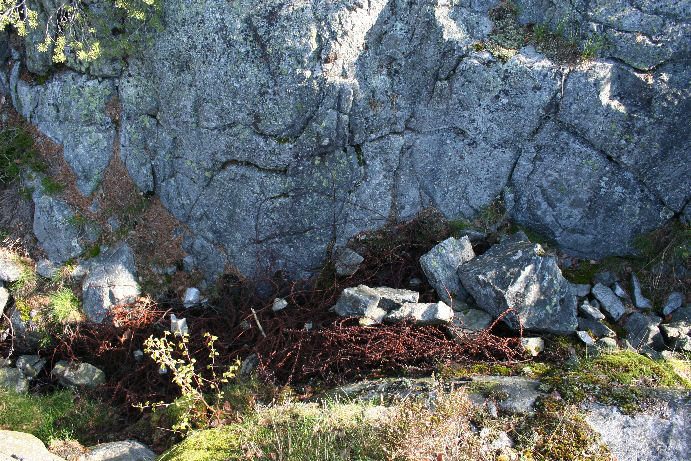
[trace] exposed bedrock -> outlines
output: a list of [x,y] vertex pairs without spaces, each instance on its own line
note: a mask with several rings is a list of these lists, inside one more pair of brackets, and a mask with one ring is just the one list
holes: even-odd
[[[132,56],[119,78],[97,80],[71,72],[53,75],[44,85],[28,85],[15,77],[8,83],[19,111],[65,146],[65,154],[86,194],[96,186],[107,156],[100,154],[116,127],[100,115],[110,91],[117,91],[122,108],[119,131],[120,155],[140,190],[158,194],[164,205],[204,243],[189,248],[211,248],[246,275],[285,268],[292,277],[304,276],[323,262],[333,244],[341,244],[359,232],[413,217],[421,208],[436,207],[451,219],[472,217],[501,194],[514,220],[535,228],[572,253],[594,257],[631,252],[630,239],[682,213],[691,195],[689,66],[690,18],[675,1],[621,0],[601,7],[590,1],[574,14],[561,13],[566,1],[524,1],[518,19],[560,27],[559,14],[586,38],[592,29],[609,38],[601,59],[571,67],[553,62],[527,46],[505,62],[477,46],[494,28],[488,12],[497,1],[471,0],[211,1],[172,0],[163,2],[163,30],[140,55]],[[57,104],[77,114],[80,106],[69,103],[70,87],[89,89],[95,96],[83,102],[99,114],[89,121],[49,109]],[[91,164],[83,160],[88,146],[94,160]]]

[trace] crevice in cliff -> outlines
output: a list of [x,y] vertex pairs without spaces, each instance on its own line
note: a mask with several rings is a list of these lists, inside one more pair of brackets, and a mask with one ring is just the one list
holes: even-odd
[[278,168],[273,168],[263,167],[255,163],[249,161],[233,159],[223,161],[218,171],[222,171],[231,166],[248,167],[255,169],[262,172],[273,174],[287,175],[288,171],[288,167]]

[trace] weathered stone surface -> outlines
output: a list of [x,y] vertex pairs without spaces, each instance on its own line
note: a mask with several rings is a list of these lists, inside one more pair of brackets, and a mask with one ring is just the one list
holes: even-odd
[[678,292],[674,292],[670,294],[663,307],[663,315],[667,316],[676,310],[681,306],[683,301],[683,297],[682,293]]
[[397,289],[386,287],[377,287],[372,290],[381,298],[379,302],[379,307],[387,311],[398,307],[406,303],[417,303],[419,299],[419,293],[415,291],[404,289]]
[[22,278],[24,274],[24,268],[20,261],[13,255],[9,252],[3,249],[0,249],[0,281],[8,283],[14,282]]
[[46,359],[42,359],[37,355],[22,355],[17,358],[16,364],[16,368],[22,372],[26,378],[31,379],[35,378],[42,370],[46,363]]
[[597,340],[595,344],[598,349],[603,352],[612,352],[618,349],[617,341],[613,338],[608,337],[604,337]]
[[594,346],[596,342],[595,341],[590,335],[587,331],[582,331],[580,330],[576,332],[576,333],[579,339],[587,346]]
[[592,333],[597,340],[603,337],[616,337],[616,333],[604,324],[595,319],[583,318],[579,317],[578,320],[578,329]]
[[590,318],[594,320],[601,320],[605,318],[604,314],[596,307],[592,303],[585,299],[579,306],[579,313],[585,317]]
[[678,309],[674,311],[671,315],[670,322],[683,321],[691,322],[691,304],[686,306]]
[[189,331],[186,318],[178,318],[175,314],[171,314],[170,319],[170,332],[175,336],[183,336],[188,335]]
[[34,85],[18,79],[12,82],[10,89],[14,105],[19,113],[36,126],[54,142],[63,145],[63,156],[73,171],[77,179],[77,187],[83,195],[90,195],[98,186],[113,153],[113,142],[115,138],[115,123],[105,112],[106,103],[117,94],[115,83],[112,79],[98,79],[72,72],[55,73],[44,85]]
[[540,380],[514,376],[473,376],[472,384],[479,385],[483,397],[493,396],[502,410],[517,413],[532,413],[536,400],[545,393],[540,390]]
[[440,299],[447,304],[453,305],[455,300],[466,301],[467,293],[461,284],[457,272],[458,267],[476,256],[468,236],[458,239],[451,237],[438,244],[420,258],[420,264],[430,284],[435,290]]
[[197,287],[191,287],[186,289],[183,301],[183,305],[186,307],[191,307],[200,303],[201,299],[201,293]]
[[335,269],[339,276],[346,276],[354,274],[358,269],[360,265],[364,260],[364,258],[353,250],[347,247],[340,247],[336,253]]
[[453,325],[464,331],[476,331],[486,329],[492,324],[493,320],[491,316],[487,312],[477,309],[472,309],[468,308],[459,311],[454,309],[454,316],[452,320]]
[[691,334],[691,323],[684,321],[677,321],[666,324],[662,324],[659,328],[665,340],[670,346],[675,347],[678,341],[679,340],[688,335]]
[[653,305],[649,299],[643,296],[641,286],[639,281],[636,275],[632,272],[631,276],[633,288],[634,296],[633,296],[636,307],[640,309],[652,309]]
[[590,294],[591,290],[591,285],[589,284],[571,284],[572,290],[572,291],[577,297],[582,298]]
[[330,309],[342,317],[359,317],[368,319],[374,323],[378,323],[382,321],[388,312],[406,303],[416,303],[419,297],[419,293],[414,291],[402,289],[395,289],[387,287],[383,287],[371,288],[364,285],[360,285],[357,287],[344,289],[336,304]]
[[34,214],[33,231],[38,241],[40,247],[44,249],[50,261],[59,266],[68,260],[79,256],[82,252],[82,247],[79,240],[84,236],[82,230],[75,226],[75,212],[67,203],[55,197],[43,193],[41,189],[37,188],[32,195],[34,203]]
[[[506,62],[474,47],[494,28],[487,11],[497,2],[449,2],[373,0],[366,5],[351,0],[282,2],[275,0],[168,2],[162,5],[163,29],[153,34],[149,47],[128,57],[127,69],[120,73],[121,61],[87,66],[91,75],[119,75],[120,79],[95,79],[68,72],[52,76],[45,85],[31,85],[19,79],[18,64],[9,79],[15,107],[54,139],[65,144],[65,156],[75,172],[82,191],[93,188],[112,151],[115,123],[103,115],[104,103],[117,88],[122,107],[119,154],[140,190],[158,193],[163,203],[202,243],[192,252],[206,276],[213,276],[226,262],[247,276],[263,275],[265,260],[272,270],[285,269],[291,277],[308,276],[325,261],[327,251],[362,231],[411,218],[422,208],[435,207],[452,219],[471,219],[502,193],[513,218],[543,234],[571,253],[594,257],[629,252],[631,238],[680,213],[691,197],[691,176],[685,154],[691,149],[687,122],[691,107],[688,89],[690,30],[685,2],[520,0],[520,20],[544,24],[591,45],[604,38],[600,59],[568,69],[541,56],[529,45]],[[30,51],[30,67],[41,72],[47,61]],[[202,266],[205,253],[212,255],[209,266]],[[88,108],[89,120],[79,118]]]
[[146,445],[134,440],[119,441],[101,444],[93,447],[89,447],[86,452],[78,457],[75,461],[152,461],[156,458],[156,454],[149,449]]
[[0,458],[4,461],[16,460],[25,461],[64,461],[64,459],[49,452],[41,440],[31,434],[13,431],[0,430]]
[[428,325],[450,323],[454,316],[454,311],[447,305],[441,301],[436,303],[406,303],[399,307],[392,310],[386,314],[383,321],[392,323],[409,320],[421,325]]
[[78,390],[82,388],[92,389],[97,387],[105,382],[105,375],[103,371],[91,364],[78,362],[70,363],[63,361],[59,361],[54,367],[51,374],[59,379],[58,380],[63,386]]
[[655,319],[637,312],[630,315],[626,320],[624,324],[624,328],[628,333],[627,339],[635,349],[650,348],[657,350],[662,350],[665,346],[660,330],[658,326],[660,322],[659,319]]
[[600,301],[602,309],[615,321],[618,321],[626,312],[626,310],[620,299],[616,296],[612,290],[599,283],[593,287],[592,292],[595,297]]
[[691,426],[691,411],[688,404],[690,396],[686,393],[671,393],[665,399],[664,409],[660,412],[637,413],[632,415],[623,414],[620,410],[613,406],[607,406],[594,403],[589,406],[585,420],[600,436],[601,441],[608,446],[612,453],[618,460],[627,461],[647,460],[654,461],[680,461],[687,460],[691,451],[691,440],[688,436],[688,431]]
[[[496,318],[508,309],[517,309],[523,326],[527,330],[566,334],[574,331],[576,327],[576,299],[568,282],[562,276],[554,256],[547,256],[540,246],[530,243],[524,235],[515,235],[490,248],[486,253],[460,266],[458,273],[463,285],[473,297],[479,306]],[[518,329],[518,320],[514,314],[507,314],[503,320],[514,329]]]
[[93,261],[88,273],[82,282],[83,302],[83,311],[89,320],[100,323],[106,318],[110,309],[120,304],[131,302],[141,293],[137,279],[133,253],[127,244],[121,243],[103,254]]
[[22,395],[28,391],[28,380],[20,370],[16,368],[0,368],[0,387]]

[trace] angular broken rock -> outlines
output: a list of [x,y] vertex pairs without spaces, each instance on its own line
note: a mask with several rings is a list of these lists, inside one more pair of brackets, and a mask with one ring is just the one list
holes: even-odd
[[625,308],[621,301],[612,290],[598,282],[592,289],[592,294],[600,301],[602,309],[615,321],[618,321],[626,312]]
[[470,309],[468,308],[461,311],[454,310],[454,315],[452,322],[454,326],[464,331],[475,331],[487,329],[491,324],[493,320],[491,316],[484,311],[477,309]]
[[631,276],[633,288],[633,296],[636,307],[640,309],[652,309],[653,305],[649,299],[643,296],[640,283],[636,275],[632,272]]
[[105,382],[105,375],[103,371],[93,365],[86,363],[76,362],[71,364],[65,361],[59,361],[54,367],[51,374],[59,379],[58,380],[63,386],[74,389],[78,389],[84,387],[88,389],[92,389]]
[[453,299],[464,301],[467,297],[467,293],[461,284],[457,271],[461,265],[473,259],[475,255],[469,237],[465,236],[460,239],[451,237],[438,244],[427,253],[420,257],[420,265],[430,284],[435,290],[441,300],[452,306]]
[[35,378],[42,370],[46,363],[46,359],[42,359],[37,355],[21,355],[17,360],[16,364],[16,368],[22,372],[26,378],[31,379]]
[[284,309],[288,306],[288,301],[282,298],[275,298],[272,305],[272,311],[277,312]]
[[658,326],[660,322],[659,319],[649,317],[643,314],[636,312],[629,316],[623,326],[628,333],[627,339],[634,349],[650,348],[657,350],[663,350],[665,346],[660,330]]
[[[564,279],[554,256],[547,256],[540,245],[532,244],[523,233],[519,232],[495,245],[482,255],[460,266],[458,272],[462,284],[474,298],[478,306],[496,318],[510,308],[518,311],[522,325],[527,330],[560,334],[568,334],[576,330],[576,298],[573,294],[569,282]],[[519,329],[518,317],[511,312],[502,319],[513,329]]]
[[601,320],[605,318],[604,314],[596,307],[592,303],[587,300],[584,300],[579,307],[579,311],[584,317],[593,319],[594,320]]
[[70,259],[79,256],[83,250],[79,240],[84,235],[73,223],[75,214],[71,207],[63,201],[50,195],[43,194],[39,188],[32,195],[35,206],[33,230],[40,247],[44,249],[49,260],[56,264],[61,265]]
[[25,394],[28,390],[28,381],[22,372],[16,368],[0,368],[0,388],[2,388],[13,392],[17,394]]
[[186,318],[177,318],[175,314],[171,314],[170,321],[170,331],[174,336],[178,335],[182,337],[188,334],[188,327],[187,323]]
[[152,461],[156,458],[156,454],[150,450],[147,446],[135,440],[127,440],[123,441],[104,443],[96,446],[90,447],[75,460],[77,461]]
[[586,296],[590,294],[591,288],[590,284],[573,284],[572,282],[571,287],[572,287],[572,291],[577,297],[581,298]]
[[436,303],[406,303],[396,309],[391,311],[385,317],[383,321],[393,323],[410,320],[419,325],[428,325],[449,323],[452,320],[454,313],[450,306],[440,301]]
[[604,324],[596,320],[588,318],[584,318],[578,317],[578,326],[579,330],[588,331],[594,335],[598,339],[605,337],[609,337],[616,338],[616,333]]
[[682,293],[678,292],[672,292],[669,296],[663,308],[663,315],[667,316],[676,310],[682,305],[683,301],[683,297]]
[[191,287],[186,289],[183,302],[184,306],[188,308],[193,306],[199,304],[201,297],[201,293],[197,287]]
[[335,269],[339,276],[347,276],[355,274],[364,260],[362,256],[353,250],[347,247],[342,247],[337,250],[336,255]]
[[102,255],[93,262],[82,284],[83,298],[83,310],[88,319],[97,323],[102,323],[111,309],[116,306],[133,302],[140,293],[140,289],[137,280],[133,252],[127,244],[121,243],[113,249]]
[[595,345],[595,341],[590,335],[587,331],[582,331],[580,330],[576,332],[576,333],[579,338],[585,345],[589,346],[593,346]]
[[415,303],[419,298],[419,293],[409,290],[384,287],[371,288],[364,285],[344,289],[336,304],[330,310],[343,317],[357,317],[369,319],[375,323],[380,323],[391,309],[395,309],[405,303]]

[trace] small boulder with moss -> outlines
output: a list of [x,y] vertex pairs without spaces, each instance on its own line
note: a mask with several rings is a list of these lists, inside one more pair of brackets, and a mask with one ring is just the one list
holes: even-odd
[[51,374],[59,379],[58,380],[63,386],[78,390],[83,387],[87,389],[94,389],[105,382],[105,373],[97,367],[87,363],[76,362],[71,364],[65,361],[59,361],[54,367]]

